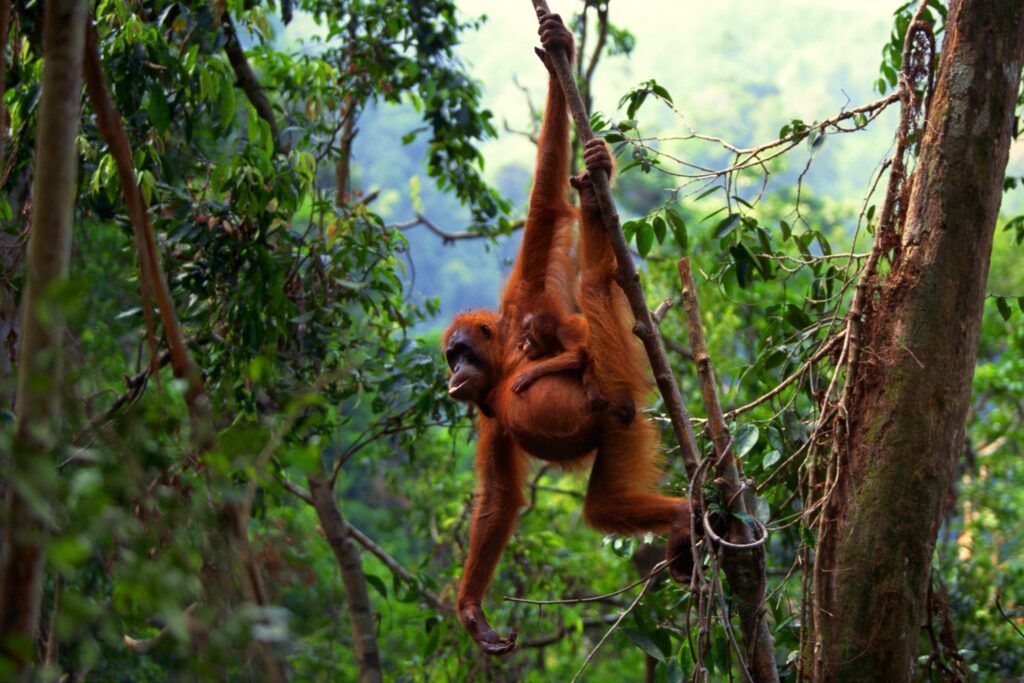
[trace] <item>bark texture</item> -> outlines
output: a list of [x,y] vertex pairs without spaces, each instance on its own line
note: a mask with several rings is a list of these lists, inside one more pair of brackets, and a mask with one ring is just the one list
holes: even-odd
[[348,609],[353,635],[354,647],[360,673],[360,683],[380,683],[382,679],[381,662],[376,635],[376,627],[359,548],[353,539],[351,528],[344,519],[338,506],[331,484],[324,478],[310,476],[309,481],[311,497],[326,540],[334,553],[340,569],[348,601]]
[[976,357],[993,234],[1000,201],[1024,53],[1024,4],[1019,0],[974,0],[951,3],[936,85],[924,130],[918,165],[910,184],[907,214],[890,273],[864,323],[860,369],[854,377],[844,442],[838,445],[837,482],[826,512],[830,532],[819,548],[825,570],[817,587],[822,610],[817,614],[821,636],[816,679],[823,681],[910,681],[920,628],[923,623],[932,552],[961,446]]
[[694,356],[710,431],[719,463],[715,480],[725,501],[730,501],[730,511],[733,515],[728,541],[744,548],[722,546],[722,567],[732,589],[732,597],[740,619],[745,649],[743,656],[750,677],[757,683],[770,683],[780,681],[775,659],[773,638],[767,623],[765,600],[765,550],[758,542],[766,540],[767,531],[763,527],[757,537],[742,519],[753,513],[754,491],[743,487],[742,464],[732,449],[733,438],[728,429],[717,392],[717,385],[703,329],[701,313],[689,257],[685,257],[677,262],[682,289],[682,302],[686,311],[690,344]]
[[63,324],[60,307],[52,300],[53,286],[68,277],[77,162],[75,139],[78,131],[86,6],[83,0],[49,0],[45,5],[43,85],[39,108],[32,218],[28,245],[26,288],[21,307],[24,317],[18,374],[16,431],[6,503],[4,559],[0,576],[0,651],[16,663],[19,678],[27,679],[35,656],[47,528],[45,521],[56,486],[54,450],[57,443],[62,386]]

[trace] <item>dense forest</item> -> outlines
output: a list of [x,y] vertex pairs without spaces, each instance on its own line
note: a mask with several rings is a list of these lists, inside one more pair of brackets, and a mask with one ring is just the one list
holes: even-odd
[[589,1],[523,2],[330,0],[0,0],[0,496],[0,680],[59,681],[962,681],[1024,678],[1024,251],[1024,5],[1018,0],[718,3]]

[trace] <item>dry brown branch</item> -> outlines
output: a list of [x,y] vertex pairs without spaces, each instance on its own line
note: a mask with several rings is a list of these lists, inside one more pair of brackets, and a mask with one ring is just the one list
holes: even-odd
[[652,313],[652,317],[656,323],[660,324],[669,310],[674,304],[674,300],[666,297]]
[[350,197],[351,160],[354,140],[359,131],[355,127],[357,116],[355,99],[348,94],[343,98],[344,106],[343,123],[341,131],[341,143],[336,168],[334,206],[341,207],[347,203]]
[[[732,448],[732,440],[719,401],[715,377],[704,335],[699,304],[689,258],[684,257],[677,262],[682,289],[682,302],[686,314],[691,348],[694,355],[709,427],[716,452],[717,483],[732,515],[729,540],[718,544],[724,547],[722,564],[737,602],[747,651],[736,650],[741,662],[748,661],[756,681],[778,681],[773,640],[765,619],[764,596],[765,592],[764,553],[763,544],[767,536],[762,524],[760,538],[755,538],[743,520],[753,509],[753,493],[743,482],[741,465]],[[717,538],[708,519],[709,511],[704,507],[702,517],[705,534],[712,539]],[[723,618],[728,621],[727,614],[723,609]]]

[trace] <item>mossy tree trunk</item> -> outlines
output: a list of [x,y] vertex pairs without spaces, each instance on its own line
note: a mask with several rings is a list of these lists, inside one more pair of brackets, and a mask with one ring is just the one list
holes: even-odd
[[1019,0],[964,0],[951,4],[936,85],[925,124],[917,169],[910,182],[907,217],[892,259],[892,267],[864,324],[860,363],[848,408],[844,439],[838,444],[836,485],[827,508],[826,535],[820,549],[823,571],[815,588],[822,608],[818,614],[819,646],[815,678],[822,681],[906,681],[911,679],[920,629],[924,619],[932,553],[961,448],[976,357],[993,234],[1000,203],[1024,54],[1024,3]]

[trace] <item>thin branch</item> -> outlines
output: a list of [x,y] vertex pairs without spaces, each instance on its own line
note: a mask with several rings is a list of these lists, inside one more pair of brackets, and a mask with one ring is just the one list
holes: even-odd
[[[192,420],[195,439],[201,450],[208,450],[216,439],[209,402],[204,392],[202,379],[189,351],[179,324],[174,304],[161,263],[155,236],[144,200],[137,182],[130,145],[124,129],[121,116],[109,94],[102,69],[95,28],[90,20],[86,36],[85,63],[85,78],[90,101],[96,117],[97,126],[115,161],[127,211],[132,224],[139,253],[141,278],[152,290],[162,321],[176,376],[185,380],[187,384],[185,398]],[[144,310],[149,310],[148,299],[143,296]],[[158,363],[154,348],[153,363]]]
[[723,417],[730,420],[753,409],[777,396],[788,386],[803,376],[813,365],[819,361],[832,350],[836,343],[845,338],[845,330],[840,332],[824,343],[818,351],[800,367],[771,390],[765,394],[744,405],[724,413]]
[[[452,609],[444,603],[439,596],[423,586],[416,577],[363,532],[345,520],[349,535],[356,541],[385,565],[390,571],[401,579],[418,587],[419,592],[427,604],[440,613],[449,613]],[[279,479],[286,489],[308,504],[315,505],[314,500],[311,493],[283,477]]]
[[[421,213],[417,213],[416,218],[406,222],[389,225],[387,229],[407,230],[420,225],[424,226],[433,233],[442,238],[443,242],[447,244],[457,241],[486,238],[492,238],[502,234],[499,230],[488,228],[480,230],[470,230],[459,232],[449,232],[440,228]],[[509,230],[514,231],[524,228],[525,218],[509,223]]]
[[276,151],[284,151],[281,141],[275,113],[254,72],[238,39],[236,29],[229,13],[225,11],[222,17],[222,27],[226,40],[224,48],[236,77],[238,86],[245,94],[256,111],[258,115],[268,123]]
[[428,605],[440,613],[446,613],[451,611],[451,607],[445,604],[438,595],[423,586],[416,576],[406,569],[383,549],[361,531],[349,523],[349,527],[352,537],[379,560],[394,574],[403,580],[418,587],[418,591]]
[[684,361],[692,362],[694,359],[692,352],[677,340],[671,337],[662,339],[667,349],[679,356]]
[[[548,635],[538,637],[524,641],[519,644],[519,648],[543,648],[559,642],[567,636],[575,632],[575,626],[564,626],[557,631]],[[584,629],[597,627],[615,623],[619,617],[610,614],[598,617],[581,619],[581,624]]]
[[[141,395],[148,383],[148,380],[153,373],[152,367],[148,367],[131,377],[125,376],[126,390],[113,401],[107,410],[91,419],[89,424],[72,437],[72,443],[80,444],[84,436],[94,433],[111,421],[116,413],[126,407],[135,403]],[[167,365],[172,357],[169,351],[165,351],[159,355],[157,363],[158,369]],[[75,457],[71,456],[58,466],[63,467],[73,461]]]
[[[746,671],[745,659],[749,660],[758,681],[778,681],[773,640],[765,619],[764,600],[765,588],[764,551],[761,547],[767,539],[767,531],[759,521],[759,537],[755,539],[744,520],[753,508],[753,493],[743,480],[741,463],[735,454],[717,393],[717,385],[704,334],[695,283],[688,256],[677,262],[682,289],[682,301],[686,314],[691,348],[694,354],[710,431],[717,455],[717,483],[733,516],[729,541],[724,543],[722,564],[737,602],[747,651],[745,658],[743,651],[736,647],[737,654]],[[702,516],[704,531],[712,539],[716,538],[708,518],[709,511],[704,507]],[[753,552],[734,552],[738,550],[753,550]]]
[[629,591],[641,584],[652,579],[669,565],[670,561],[661,561],[653,567],[649,573],[637,580],[615,591],[599,595],[550,600],[537,600],[505,596],[504,600],[509,602],[539,605],[566,605],[593,602],[603,602],[613,597]]
[[1021,638],[1024,638],[1024,633],[1006,613],[1001,604],[1001,597],[998,593],[995,598],[995,603],[998,611],[1007,623],[1011,625],[1011,626]]
[[669,310],[674,304],[674,300],[671,298],[665,298],[652,313],[652,317],[656,323],[660,324]]
[[651,584],[653,577],[648,577],[641,590],[633,601],[618,617],[612,625],[596,645],[588,654],[581,666],[572,680],[573,683],[579,679],[590,662],[611,635],[639,603]]

